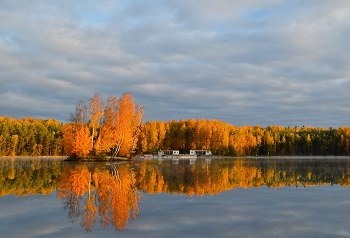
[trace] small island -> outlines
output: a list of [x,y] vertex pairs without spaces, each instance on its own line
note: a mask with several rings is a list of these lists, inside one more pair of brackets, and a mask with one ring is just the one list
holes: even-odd
[[63,125],[62,130],[63,134],[62,139],[65,154],[68,156],[67,161],[86,160],[130,160],[135,155],[138,136],[141,129],[141,122],[144,111],[141,105],[135,106],[134,101],[130,93],[125,93],[118,99],[112,95],[108,98],[107,103],[104,103],[99,94],[96,93],[93,98],[89,98],[89,107],[82,101],[79,102],[74,113],[71,112],[70,123]]

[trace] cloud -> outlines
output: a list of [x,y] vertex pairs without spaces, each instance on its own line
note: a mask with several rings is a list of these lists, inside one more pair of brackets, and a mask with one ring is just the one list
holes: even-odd
[[[198,118],[216,119],[239,125],[247,124],[267,126],[272,124],[287,125],[337,126],[348,125],[350,113],[347,103],[350,97],[345,91],[350,81],[350,75],[347,68],[349,64],[349,16],[347,6],[343,1],[312,1],[308,2],[260,1],[201,1],[151,1],[133,2],[89,1],[85,2],[57,1],[37,1],[25,3],[14,1],[1,1],[0,6],[0,84],[0,110],[3,115],[14,117],[30,116],[47,118],[52,117],[65,122],[79,100],[86,100],[98,92],[105,99],[110,95],[120,96],[125,92],[130,92],[137,103],[144,104],[146,120],[162,120]],[[54,104],[60,111],[48,110]],[[14,102],[27,108],[22,111]]]

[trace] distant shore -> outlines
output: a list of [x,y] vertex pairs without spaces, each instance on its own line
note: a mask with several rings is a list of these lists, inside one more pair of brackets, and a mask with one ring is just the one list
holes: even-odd
[[37,157],[44,158],[60,158],[64,159],[68,157],[66,156],[0,156],[0,159],[5,158],[39,158]]

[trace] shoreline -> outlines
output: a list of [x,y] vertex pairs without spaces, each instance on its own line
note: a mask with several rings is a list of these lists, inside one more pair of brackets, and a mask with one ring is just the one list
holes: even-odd
[[[197,159],[231,159],[244,158],[267,159],[272,158],[270,159],[283,158],[299,158],[297,159],[306,158],[331,158],[329,157],[338,158],[349,158],[350,156],[348,155],[320,155],[316,156],[308,155],[290,155],[278,156],[280,155],[272,156],[262,156],[264,155],[258,156],[228,156],[216,155],[213,155],[209,156],[198,156]],[[66,156],[0,156],[0,159],[19,158],[27,159],[36,158],[59,159],[67,159],[70,157]],[[133,159],[128,159],[124,157],[116,157],[111,160],[116,161],[133,161],[133,160],[142,158],[142,156],[138,157],[134,157]],[[81,161],[94,161],[92,158],[91,160],[87,159],[82,159]],[[100,161],[109,161],[109,157],[101,160]],[[70,160],[73,161],[78,161],[80,160]],[[95,161],[99,161],[99,160],[95,160]]]
[[5,158],[39,158],[37,157],[44,158],[61,158],[63,159],[68,157],[66,156],[0,156],[0,159]]

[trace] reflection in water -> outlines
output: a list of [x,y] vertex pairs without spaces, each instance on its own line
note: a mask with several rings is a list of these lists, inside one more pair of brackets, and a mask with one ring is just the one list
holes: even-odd
[[[97,221],[97,216],[100,215],[100,222],[103,227],[113,224],[119,230],[124,230],[131,214],[134,220],[139,212],[138,203],[141,197],[135,185],[135,173],[129,165],[117,167],[111,165],[111,170],[95,168],[92,172],[86,165],[80,165],[74,168],[65,168],[60,179],[57,193],[57,197],[63,201],[65,207],[69,212],[69,217],[72,222],[76,221],[80,215],[82,215],[81,226],[85,227],[89,232]],[[80,201],[84,202],[82,211],[80,211]]]
[[287,186],[291,187],[324,185],[331,184],[346,186],[350,185],[350,159],[313,159],[309,159],[259,158],[250,159],[246,158],[242,159],[198,159],[197,163],[193,164],[188,161],[182,161],[178,164],[174,164],[171,160],[162,160],[140,161],[135,164],[135,168],[137,173],[137,185],[139,189],[150,194],[162,192],[184,194],[191,196],[195,195],[200,196],[207,194],[213,195],[231,189],[238,188],[245,188],[265,186],[275,188]]
[[153,160],[145,161],[141,160],[116,166],[100,164],[80,164],[65,163],[61,160],[45,159],[0,159],[0,196],[6,196],[12,194],[18,196],[25,196],[29,194],[49,194],[57,189],[57,198],[62,201],[69,218],[73,222],[79,222],[89,232],[98,221],[103,227],[111,225],[122,231],[131,217],[136,218],[139,212],[138,204],[142,196],[138,190],[151,194],[165,193],[193,196],[213,195],[235,188],[246,188],[266,186],[271,188],[286,187],[296,187],[330,185],[336,184],[343,186],[350,186],[350,158],[334,157],[330,159],[310,157],[306,159],[270,158],[259,158],[212,159],[182,160],[175,161],[169,160]]
[[22,196],[40,194],[49,194],[55,191],[57,183],[57,179],[61,174],[63,160],[35,158],[37,159],[29,158],[0,158],[0,196],[6,196],[11,194],[17,196]]

